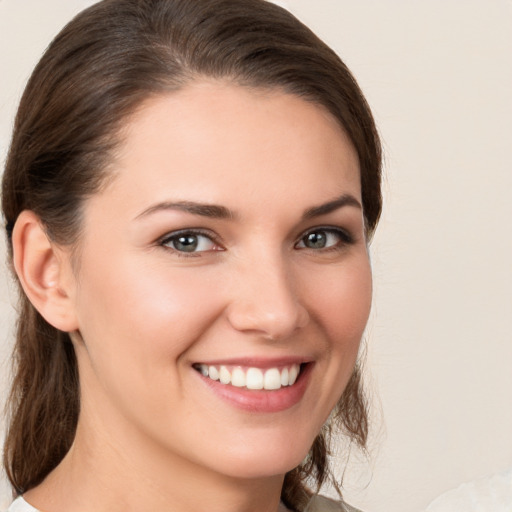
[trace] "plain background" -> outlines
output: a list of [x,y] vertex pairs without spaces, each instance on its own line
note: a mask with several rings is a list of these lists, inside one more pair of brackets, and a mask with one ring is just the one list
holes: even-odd
[[[385,211],[372,248],[375,288],[374,308],[367,334],[367,380],[373,403],[373,427],[369,457],[353,456],[347,469],[342,464],[347,500],[369,512],[421,512],[437,495],[461,482],[500,471],[512,465],[512,94],[512,1],[508,0],[357,0],[290,0],[282,2],[338,52],[357,78],[375,114],[385,147]],[[0,0],[0,160],[4,159],[17,102],[30,71],[53,36],[78,11],[94,2],[83,0]],[[13,300],[7,271],[0,271],[0,398],[5,396],[8,354],[13,332]],[[7,487],[2,483],[0,507],[8,504]]]

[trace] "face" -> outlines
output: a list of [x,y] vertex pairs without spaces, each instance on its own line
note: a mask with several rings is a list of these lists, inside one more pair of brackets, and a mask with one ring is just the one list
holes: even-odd
[[294,96],[274,91],[259,91],[218,83],[198,83],[171,95],[150,99],[126,125],[124,142],[113,163],[114,178],[104,190],[86,201],[73,303],[80,340],[75,342],[80,371],[82,399],[82,422],[95,415],[97,431],[109,431],[127,447],[152,446],[172,460],[176,467],[191,465],[223,475],[246,478],[283,474],[300,463],[342,392],[352,372],[371,303],[371,277],[364,231],[358,161],[354,148],[335,120],[323,109]]

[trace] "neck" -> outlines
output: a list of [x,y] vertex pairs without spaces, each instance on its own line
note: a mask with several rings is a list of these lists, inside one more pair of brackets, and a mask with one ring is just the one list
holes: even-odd
[[64,459],[42,484],[25,494],[28,502],[37,508],[51,512],[84,512],[92,510],[99,512],[141,512],[149,510],[180,512],[202,512],[206,509],[210,512],[277,512],[284,475],[259,478],[237,478],[221,474],[182,458],[178,455],[167,453],[150,440],[142,439],[134,427],[113,429],[109,431],[92,422],[86,422],[81,415],[74,444]]

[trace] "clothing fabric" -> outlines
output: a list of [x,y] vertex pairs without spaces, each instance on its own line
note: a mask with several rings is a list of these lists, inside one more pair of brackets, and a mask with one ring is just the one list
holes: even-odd
[[464,483],[455,489],[446,492],[440,496],[429,505],[425,512],[451,512],[455,511],[474,512],[512,512],[512,468],[507,469],[509,470],[491,476]]
[[[314,496],[311,500],[306,508],[305,512],[362,512],[342,502],[332,500],[322,496]],[[18,497],[11,505],[6,512],[39,512],[39,511],[26,502],[22,497]]]
[[361,511],[343,502],[333,500],[320,495],[315,495],[311,500],[305,510],[305,512],[361,512]]
[[18,497],[11,505],[7,511],[5,512],[39,512],[39,511],[27,503],[22,497]]

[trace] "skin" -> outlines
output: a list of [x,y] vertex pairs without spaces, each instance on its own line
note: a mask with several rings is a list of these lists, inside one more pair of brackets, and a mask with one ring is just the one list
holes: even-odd
[[[106,188],[85,202],[78,264],[74,265],[68,249],[51,246],[52,256],[40,264],[41,286],[60,297],[59,309],[44,301],[38,307],[52,324],[71,332],[80,369],[81,411],[75,443],[63,461],[42,484],[25,495],[28,502],[48,512],[172,510],[178,512],[224,512],[277,511],[284,474],[301,462],[341,394],[353,370],[371,304],[371,276],[362,214],[358,159],[353,146],[337,122],[323,108],[283,92],[253,90],[223,83],[199,82],[171,95],[152,98],[126,123],[123,143],[112,164],[114,178]],[[192,365],[199,362],[241,358],[258,360],[299,357],[310,362],[309,382],[299,402],[285,410],[268,413],[243,410],[213,393]],[[199,252],[181,254],[167,237],[177,230],[201,228]],[[214,218],[161,205],[172,201],[221,205],[232,213],[226,218]],[[36,240],[37,220],[27,212],[17,227],[17,245]],[[304,212],[342,197],[353,198],[329,212],[304,218]],[[328,238],[326,248],[307,247],[304,236],[312,231]],[[23,256],[18,257],[18,269],[23,274]]]

